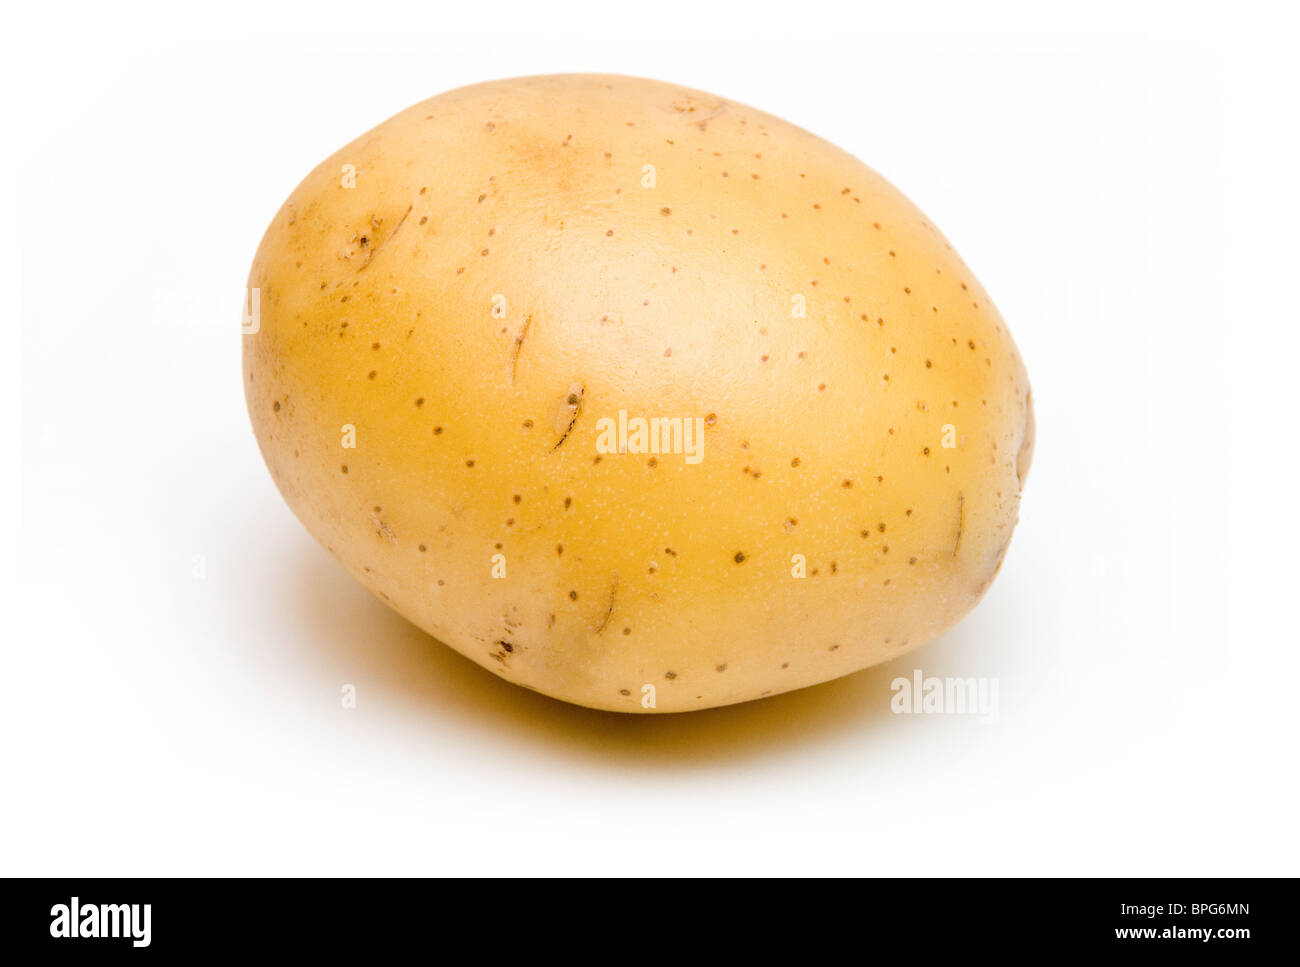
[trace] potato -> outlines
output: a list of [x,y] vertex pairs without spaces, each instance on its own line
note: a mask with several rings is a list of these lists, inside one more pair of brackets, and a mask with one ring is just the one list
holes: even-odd
[[780,119],[703,92],[622,76],[562,75],[495,81],[446,93],[399,113],[320,164],[291,195],[267,230],[250,272],[259,325],[244,336],[244,381],[253,427],[275,483],[308,530],[366,587],[415,624],[506,680],[579,705],[624,712],[683,711],[740,702],[819,683],[895,657],[930,640],[975,605],[1000,567],[1014,526],[1034,438],[1027,373],[992,301],[936,228],[892,186],[847,153]]

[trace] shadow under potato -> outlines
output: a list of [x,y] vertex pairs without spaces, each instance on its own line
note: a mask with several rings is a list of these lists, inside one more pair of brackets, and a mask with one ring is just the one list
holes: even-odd
[[[293,603],[318,652],[314,664],[325,663],[358,688],[358,705],[391,702],[416,709],[432,723],[452,719],[472,723],[474,731],[501,734],[515,746],[526,743],[571,756],[626,766],[704,767],[832,739],[849,731],[886,728],[890,719],[890,684],[897,676],[909,676],[919,660],[915,653],[824,684],[737,705],[675,714],[624,714],[590,709],[562,702],[502,680],[414,626],[369,593],[320,548],[305,542],[296,545],[297,566],[286,571],[299,574]],[[947,648],[970,648],[960,625],[926,647],[926,667],[938,674]]]

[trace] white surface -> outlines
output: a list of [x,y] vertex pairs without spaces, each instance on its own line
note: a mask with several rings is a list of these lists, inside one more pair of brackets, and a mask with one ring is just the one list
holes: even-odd
[[[1296,161],[1293,50],[1286,32],[1248,4],[1211,17],[1188,5],[1092,4],[1066,20],[1032,3],[974,15],[966,6],[656,4],[305,5],[297,17],[266,4],[120,6],[59,13],[31,4],[12,28],[5,70],[4,386],[4,642],[0,724],[0,873],[53,875],[442,873],[1297,874],[1296,826]],[[780,699],[683,717],[621,718],[562,705],[502,683],[406,624],[353,582],[301,528],[274,489],[249,430],[240,386],[238,309],[248,265],[263,228],[298,179],[336,147],[409,104],[451,87],[506,75],[585,70],[647,75],[713,91],[783,116],[849,149],[898,185],[940,226],[998,302],[1030,369],[1040,433],[1012,552],[983,604],[951,634],[894,664]],[[1000,720],[889,714],[890,679],[912,672],[998,678]],[[339,707],[344,682],[358,686],[358,709]]]

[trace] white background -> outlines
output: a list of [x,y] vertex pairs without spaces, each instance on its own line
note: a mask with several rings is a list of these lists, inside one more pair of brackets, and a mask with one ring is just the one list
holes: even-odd
[[[1297,874],[1297,371],[1296,30],[1261,7],[1089,3],[1067,17],[1043,5],[654,3],[401,4],[117,4],[10,12],[4,61],[3,392],[3,661],[0,676],[0,872],[7,874]],[[576,70],[641,74],[711,91],[787,118],[850,150],[899,186],[938,224],[998,302],[1028,365],[1038,414],[1038,447],[1010,557],[984,602],[956,630],[899,662],[788,696],[689,716],[622,717],[566,706],[501,682],[399,619],[348,577],[293,519],[262,464],[243,408],[237,319],[248,266],[265,225],[301,176],[333,150],[407,105],[452,87],[504,76]],[[919,667],[930,675],[997,677],[1000,720],[889,714],[890,681]],[[340,708],[341,684],[357,685],[358,709]]]

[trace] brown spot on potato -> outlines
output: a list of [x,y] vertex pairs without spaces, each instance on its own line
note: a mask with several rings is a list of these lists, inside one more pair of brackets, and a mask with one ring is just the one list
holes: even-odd
[[957,499],[957,522],[952,555],[955,559],[959,550],[964,530],[964,493],[959,492]]
[[[559,439],[553,447],[552,451],[556,450],[568,439],[581,412],[586,389],[581,383],[575,383],[570,388],[561,407],[557,410],[554,422],[558,428],[562,425],[563,431]],[[599,462],[598,456],[595,462]]]

